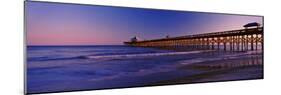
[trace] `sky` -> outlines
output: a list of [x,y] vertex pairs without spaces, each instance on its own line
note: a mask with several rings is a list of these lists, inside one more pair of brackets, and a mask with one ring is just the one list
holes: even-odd
[[136,36],[142,40],[156,39],[163,38],[167,35],[171,37],[214,32],[219,32],[229,30],[242,29],[245,24],[252,22],[262,23],[262,17],[258,16],[235,15],[193,12],[192,12],[161,10],[150,9],[132,8],[97,6],[89,5],[67,4],[57,3],[35,2],[27,2],[25,7],[26,11],[26,23],[27,45],[121,45],[125,41],[129,41],[132,37]]

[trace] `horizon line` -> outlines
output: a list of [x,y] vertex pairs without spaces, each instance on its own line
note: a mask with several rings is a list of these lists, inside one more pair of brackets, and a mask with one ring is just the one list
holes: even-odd
[[124,46],[124,44],[117,45],[111,44],[113,45],[105,45],[107,44],[103,45],[94,45],[88,44],[90,45],[25,45],[28,46]]

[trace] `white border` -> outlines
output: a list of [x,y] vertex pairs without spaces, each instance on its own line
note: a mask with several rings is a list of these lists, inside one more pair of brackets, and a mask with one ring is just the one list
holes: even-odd
[[[263,80],[240,81],[226,82],[212,83],[192,84],[168,86],[149,87],[133,88],[121,89],[75,92],[61,93],[51,94],[54,95],[119,95],[193,95],[246,95],[244,94],[253,95],[267,95],[265,94],[281,95],[280,90],[280,79],[281,81],[280,70],[281,64],[279,58],[281,46],[279,41],[281,41],[280,37],[281,33],[279,28],[281,20],[280,9],[280,4],[277,0],[273,1],[265,0],[78,0],[49,0],[47,1],[62,2],[75,3],[118,6],[135,7],[146,8],[167,9],[176,10],[199,11],[205,12],[228,13],[240,14],[259,15],[265,16],[264,20],[265,28],[265,51],[265,79]],[[1,79],[0,81],[1,95],[19,95],[23,94],[23,18],[23,0],[5,0],[1,1],[0,10],[1,14],[0,20],[1,24],[0,39],[1,46],[0,47],[0,59],[1,57],[0,70]]]

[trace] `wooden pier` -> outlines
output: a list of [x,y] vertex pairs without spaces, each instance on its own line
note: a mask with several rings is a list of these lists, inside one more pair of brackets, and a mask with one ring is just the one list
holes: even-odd
[[140,47],[144,47],[173,48],[178,48],[193,49],[191,50],[198,49],[207,49],[214,50],[235,51],[240,51],[255,50],[262,49],[263,47],[263,27],[259,27],[259,26],[253,28],[249,28],[244,26],[245,27],[244,29],[234,30],[219,32],[207,33],[201,34],[191,35],[176,37],[156,39],[139,41],[135,40],[130,42],[124,42],[124,44],[132,46]]

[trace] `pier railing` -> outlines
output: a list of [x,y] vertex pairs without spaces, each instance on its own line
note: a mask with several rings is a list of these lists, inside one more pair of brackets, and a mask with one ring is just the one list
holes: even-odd
[[262,49],[263,47],[263,27],[258,27],[254,28],[250,28],[244,29],[234,30],[219,32],[208,33],[191,35],[181,36],[177,37],[165,38],[148,40],[129,42],[124,42],[124,44],[132,46],[143,47],[161,47],[163,48],[168,47],[192,49],[209,49],[216,50],[214,49],[221,50],[240,51],[251,50],[255,50]]

